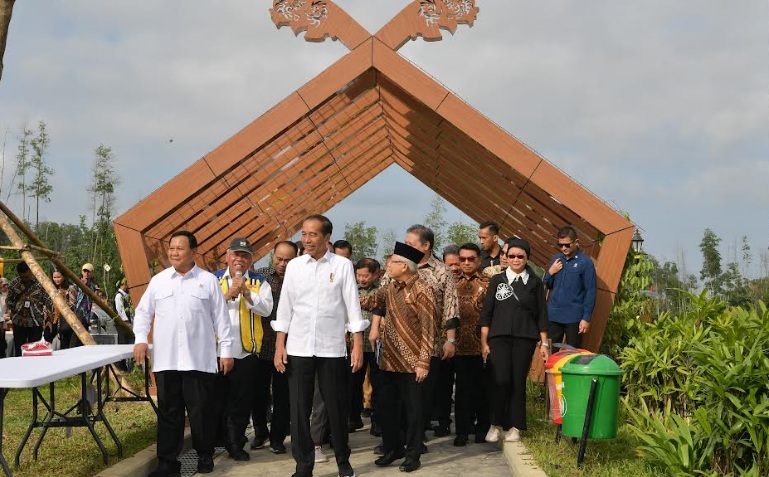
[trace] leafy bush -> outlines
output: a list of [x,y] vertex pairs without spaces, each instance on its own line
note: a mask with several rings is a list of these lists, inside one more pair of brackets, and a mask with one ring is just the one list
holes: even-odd
[[672,476],[696,475],[701,476],[769,475],[769,350],[769,313],[762,302],[758,307],[727,309],[723,302],[710,298],[704,293],[691,296],[691,308],[679,316],[663,314],[656,322],[641,326],[638,335],[621,354],[621,361],[627,393],[623,399],[630,421],[630,426],[644,443],[638,450]]

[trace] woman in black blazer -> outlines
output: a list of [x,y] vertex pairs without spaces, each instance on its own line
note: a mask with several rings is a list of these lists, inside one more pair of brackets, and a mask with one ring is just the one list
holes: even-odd
[[491,395],[492,409],[491,427],[486,437],[487,442],[498,442],[502,430],[506,431],[505,441],[512,442],[520,440],[520,430],[526,430],[526,380],[534,353],[538,345],[543,359],[547,359],[548,353],[547,332],[548,320],[544,286],[542,281],[527,264],[530,251],[529,243],[521,239],[514,238],[507,241],[508,268],[491,278],[483,306],[480,323],[483,359],[490,359],[495,388]]

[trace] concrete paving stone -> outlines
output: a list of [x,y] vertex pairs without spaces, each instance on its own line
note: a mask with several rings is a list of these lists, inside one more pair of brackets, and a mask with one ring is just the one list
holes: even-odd
[[[492,477],[506,477],[512,475],[499,444],[479,444],[471,443],[464,447],[453,447],[453,436],[432,439],[427,444],[430,452],[421,456],[422,467],[412,474],[419,477],[467,477],[471,476]],[[209,476],[244,477],[289,477],[295,471],[295,463],[291,455],[290,442],[287,442],[288,453],[281,455],[272,454],[267,447],[259,450],[250,450],[251,462],[236,462],[224,454],[216,458],[214,472]],[[367,427],[350,435],[350,444],[352,451],[350,460],[357,476],[365,476],[380,477],[406,474],[399,472],[398,467],[403,460],[397,461],[387,467],[376,467],[373,461],[379,456],[373,455],[373,449],[381,440],[370,435]],[[324,446],[323,450],[329,457],[329,463],[316,464],[313,477],[337,477],[338,473],[333,456],[333,450]]]

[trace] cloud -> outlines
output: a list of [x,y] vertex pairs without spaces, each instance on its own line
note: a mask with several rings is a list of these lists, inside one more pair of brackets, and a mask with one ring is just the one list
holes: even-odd
[[[648,250],[673,257],[684,246],[692,263],[701,230],[710,226],[724,237],[748,235],[756,248],[765,248],[769,225],[766,218],[769,149],[767,103],[769,64],[765,60],[769,6],[764,2],[722,2],[714,0],[649,1],[644,3],[500,0],[478,1],[481,11],[474,27],[463,26],[439,43],[408,42],[400,52],[491,119],[614,206],[627,212],[643,226]],[[283,99],[347,52],[341,43],[309,44],[285,28],[277,30],[269,19],[269,2],[192,0],[132,1],[71,0],[66,2],[16,2],[0,93],[0,128],[12,131],[5,151],[6,181],[15,147],[13,134],[23,122],[47,121],[51,137],[50,161],[56,170],[54,201],[43,209],[49,219],[73,221],[87,209],[87,180],[94,149],[100,142],[113,146],[122,180],[117,208],[125,210]],[[401,230],[425,215],[432,193],[397,169],[370,182],[352,198],[333,209],[337,222],[366,220],[379,228]],[[337,2],[370,31],[376,31],[409,2],[405,0],[380,1],[342,0]],[[402,193],[384,207],[383,194],[395,184]],[[763,220],[745,219],[748,210]]]

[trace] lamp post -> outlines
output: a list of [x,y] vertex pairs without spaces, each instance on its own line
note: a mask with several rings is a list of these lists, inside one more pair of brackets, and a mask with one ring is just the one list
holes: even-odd
[[638,260],[638,255],[643,253],[643,244],[644,240],[637,228],[636,229],[631,239],[632,246],[634,251],[637,255],[636,260]]

